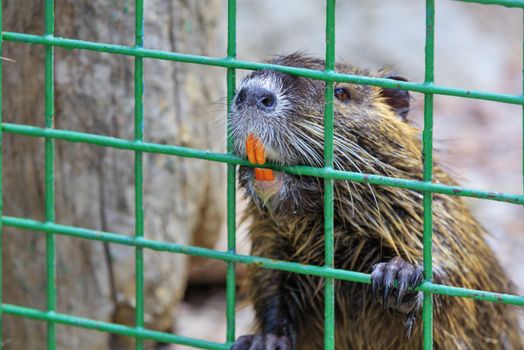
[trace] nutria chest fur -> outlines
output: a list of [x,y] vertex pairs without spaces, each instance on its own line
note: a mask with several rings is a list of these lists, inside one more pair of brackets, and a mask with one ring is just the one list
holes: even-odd
[[[373,285],[336,281],[336,349],[422,349],[421,294],[408,290],[422,282],[422,197],[420,193],[403,189],[340,181],[334,181],[334,209],[335,267],[372,274]],[[236,154],[258,164],[269,161],[277,164],[323,166],[324,82],[265,70],[251,73],[240,83],[230,118]],[[409,92],[399,90],[335,83],[335,100],[334,165],[336,169],[418,180],[422,180],[422,166],[420,132],[405,120],[409,107]],[[323,179],[240,167],[239,180],[249,199],[246,215],[252,219],[249,230],[253,255],[320,266],[324,263],[323,208]],[[257,334],[239,337],[233,346],[233,350],[284,349],[323,349],[323,286],[321,278],[253,267],[250,271],[248,289],[256,312]],[[434,282],[475,289],[514,293],[513,286],[484,239],[485,232],[459,197],[434,194],[433,212],[434,218],[433,250]],[[468,299],[434,295],[434,349],[524,349],[515,309],[505,305]],[[276,57],[271,63],[324,70],[324,62],[301,54]],[[370,72],[347,65],[336,65],[337,72],[405,80],[384,71]],[[453,180],[435,163],[433,182],[454,184]]]

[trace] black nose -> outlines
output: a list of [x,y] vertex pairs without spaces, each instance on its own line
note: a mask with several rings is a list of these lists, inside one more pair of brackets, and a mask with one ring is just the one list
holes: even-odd
[[243,104],[251,107],[255,107],[263,111],[268,112],[272,111],[276,108],[277,100],[276,95],[272,92],[264,88],[255,86],[256,87],[243,87],[239,92],[236,99],[236,105],[239,106]]

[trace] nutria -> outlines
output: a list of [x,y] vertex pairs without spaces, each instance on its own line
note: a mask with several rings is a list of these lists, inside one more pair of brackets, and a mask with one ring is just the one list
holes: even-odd
[[[404,189],[344,181],[334,181],[334,232],[336,268],[371,273],[373,285],[336,281],[335,331],[336,349],[353,350],[422,349],[421,293],[409,289],[422,283],[422,231],[423,221],[422,194]],[[230,119],[236,154],[259,165],[266,161],[283,165],[323,166],[323,140],[324,82],[267,70],[250,73],[240,84],[233,102]],[[422,158],[420,132],[406,120],[411,97],[407,91],[335,82],[334,96],[334,165],[336,169],[417,180],[422,180]],[[323,179],[293,175],[272,170],[239,167],[239,181],[249,200],[246,216],[252,219],[249,230],[253,255],[313,265],[324,265],[323,206]],[[253,267],[249,272],[248,291],[256,313],[257,333],[239,337],[231,349],[238,350],[281,349],[323,349],[323,284],[321,278]],[[433,194],[433,282],[481,290],[515,293],[514,287],[484,239],[485,231],[472,215],[461,197]],[[503,304],[441,295],[434,295],[434,349],[524,349],[516,309]],[[325,62],[299,53],[273,58],[269,63],[324,71]],[[385,70],[373,72],[338,63],[336,70],[342,73],[406,80]],[[433,182],[452,185],[456,184],[435,161]]]

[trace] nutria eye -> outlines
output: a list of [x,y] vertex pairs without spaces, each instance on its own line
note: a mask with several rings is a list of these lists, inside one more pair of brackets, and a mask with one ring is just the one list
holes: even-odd
[[334,92],[335,92],[335,96],[338,97],[336,98],[342,101],[349,101],[351,98],[350,92],[347,89],[343,88],[336,88]]

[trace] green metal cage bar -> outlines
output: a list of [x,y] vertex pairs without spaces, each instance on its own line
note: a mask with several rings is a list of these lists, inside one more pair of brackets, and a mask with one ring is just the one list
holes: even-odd
[[[303,265],[296,263],[282,261],[261,257],[244,255],[187,245],[158,241],[126,236],[121,234],[88,229],[58,224],[49,223],[23,218],[4,216],[2,219],[3,225],[30,231],[39,231],[45,233],[55,232],[56,234],[85,239],[120,244],[133,247],[138,246],[156,251],[160,251],[185,254],[230,262],[249,264],[266,268],[311,275],[322,277],[330,277],[340,280],[363,283],[370,283],[369,274],[320,266]],[[449,295],[509,304],[520,306],[524,306],[524,296],[511,295],[436,284],[425,281],[417,290]]]
[[[55,148],[53,139],[45,138],[45,216],[46,222],[55,222],[55,191],[54,170]],[[45,128],[54,128],[54,46],[45,46]],[[56,311],[56,242],[55,237],[52,233],[46,236],[46,262],[47,284],[47,309],[50,313]],[[45,0],[45,36],[54,36],[54,0]],[[56,349],[56,326],[54,322],[47,322],[47,348],[50,350]]]
[[227,57],[219,58],[143,48],[136,48],[127,46],[101,43],[56,37],[49,37],[29,34],[9,32],[2,32],[3,40],[24,43],[48,45],[70,49],[79,49],[123,55],[188,63],[249,70],[271,69],[277,71],[313,79],[379,86],[387,88],[398,88],[423,93],[429,93],[501,102],[520,105],[524,104],[524,96],[480,91],[447,87],[434,85],[430,86],[423,83],[405,82],[381,78],[369,77],[322,71],[263,63],[231,59]]
[[511,8],[513,7],[518,8],[523,8],[524,6],[524,2],[521,0],[454,0],[457,1],[475,3],[489,5],[500,5]]
[[[0,327],[4,313],[44,321],[48,326],[47,349],[56,349],[56,323],[130,336],[136,338],[136,349],[143,349],[145,339],[181,344],[204,349],[228,349],[235,337],[235,263],[252,264],[265,268],[323,277],[325,281],[325,349],[335,349],[334,323],[335,315],[334,279],[365,283],[371,282],[368,274],[334,269],[333,234],[333,180],[345,180],[410,189],[423,193],[424,221],[424,266],[425,280],[417,290],[424,292],[423,319],[424,329],[422,341],[425,349],[432,349],[432,293],[524,306],[524,297],[435,284],[431,280],[432,194],[437,193],[486,199],[524,205],[524,195],[490,192],[432,183],[432,147],[433,95],[437,94],[479,99],[522,105],[524,114],[524,95],[514,95],[459,89],[434,85],[434,28],[435,0],[426,0],[426,20],[425,79],[423,83],[398,82],[393,80],[341,74],[334,71],[335,31],[335,0],[326,0],[326,66],[324,71],[319,71],[236,60],[236,1],[228,0],[228,35],[227,56],[223,59],[143,48],[144,32],[144,0],[136,0],[135,17],[135,46],[130,47],[54,37],[54,0],[45,0],[45,36],[20,33],[2,32],[0,43],[6,41],[45,45],[45,128],[1,122],[0,147],[3,132],[45,138],[45,223],[28,219],[2,216],[2,186],[0,185],[0,249],[2,241],[2,225],[46,233],[47,300],[47,312],[2,302],[0,290]],[[227,87],[228,115],[235,92],[235,69],[269,69],[326,81],[324,168],[317,168],[301,166],[281,167],[270,164],[263,166],[296,174],[323,177],[325,185],[324,210],[325,224],[325,266],[310,266],[260,257],[235,254],[235,189],[236,165],[252,166],[248,162],[233,155],[229,128],[226,154],[169,145],[162,145],[143,141],[144,120],[143,115],[143,58],[150,58],[223,67],[227,68]],[[345,82],[409,90],[425,93],[423,141],[424,168],[423,181],[391,178],[384,176],[333,170],[333,90],[334,82]],[[143,177],[143,152],[194,158],[227,163],[228,241],[227,252],[144,239]],[[54,200],[54,139],[128,150],[135,152],[135,234],[133,238],[119,234],[63,225],[55,223]],[[211,342],[144,329],[144,306],[143,249],[200,256],[227,262],[226,309],[227,328],[226,343]],[[135,57],[135,132],[134,141],[53,128],[54,106],[54,47],[98,51]],[[135,247],[136,294],[135,327],[129,327],[56,312],[56,291],[55,234]],[[461,0],[469,2],[524,8],[524,0]],[[0,349],[4,345],[0,331]],[[0,29],[2,22],[2,14],[0,5]],[[0,183],[2,162],[0,153]],[[0,286],[2,276],[0,268]]]
[[[227,244],[228,252],[234,254],[236,251],[236,165],[228,163],[227,168]],[[235,338],[236,279],[234,262],[230,261],[227,265],[226,280],[226,341],[233,342]],[[228,28],[227,57],[232,60],[236,59],[236,0],[228,0]],[[227,68],[227,114],[230,115],[231,105],[236,89],[236,80],[235,67]],[[228,118],[227,129],[227,151],[228,155],[233,155],[233,149],[234,141],[231,136],[230,124]]]
[[[135,57],[134,68],[134,95],[135,99],[134,132],[134,141],[139,142],[143,141],[144,129],[143,97],[144,93],[144,66],[142,57]],[[143,194],[143,152],[137,150],[135,153],[134,165],[135,181],[135,237],[139,239],[144,237],[144,217]],[[144,259],[142,247],[135,247],[135,325],[138,330],[144,328]],[[143,47],[144,41],[144,5],[143,0],[136,0],[135,7],[135,47],[139,48]],[[144,338],[140,337],[135,337],[135,350],[144,350]]]
[[[423,181],[427,183],[432,183],[433,165],[433,93],[425,93],[424,98],[424,109],[423,144]],[[432,282],[432,235],[433,227],[432,204],[432,197],[433,193],[430,191],[423,191],[423,258],[424,280],[428,282]],[[434,37],[435,15],[435,5],[434,0],[426,0],[426,29],[425,52],[425,84],[432,85],[434,80]],[[423,324],[423,346],[425,350],[433,348],[433,297],[432,293],[428,291],[424,291],[423,296],[422,316]]]
[[[253,167],[249,162],[230,154],[216,153],[205,150],[199,150],[180,146],[141,142],[106,136],[67,130],[51,129],[8,123],[2,123],[2,132],[38,137],[44,137],[76,142],[86,143],[106,147],[129,150],[140,150],[144,152],[186,157]],[[435,183],[429,183],[406,179],[394,178],[378,175],[303,166],[281,166],[268,164],[266,165],[257,165],[257,167],[274,169],[284,171],[291,174],[313,176],[338,180],[347,180],[372,184],[404,188],[422,192],[429,191],[442,194],[469,197],[524,205],[524,195],[486,191]]]
[[[324,181],[324,251],[324,265],[329,268],[334,268],[334,202],[333,198],[334,186],[333,179],[326,178]],[[333,169],[334,116],[334,81],[325,81],[325,100],[324,123],[324,167],[327,169]],[[334,279],[327,276],[324,280],[324,349],[331,350],[335,350],[335,283]],[[325,50],[325,72],[329,74],[335,71],[335,0],[326,0],[326,7]]]

